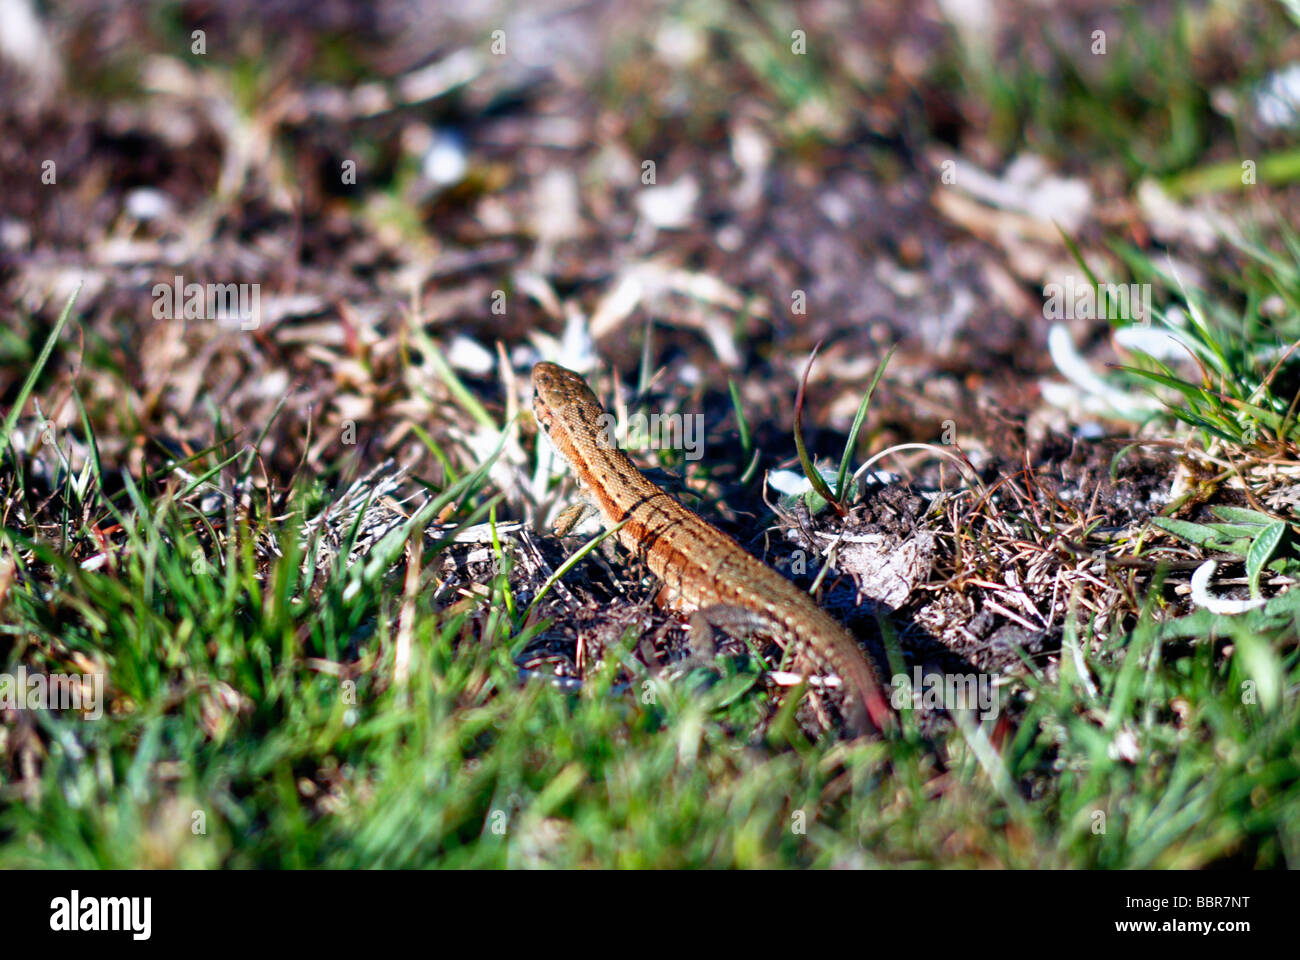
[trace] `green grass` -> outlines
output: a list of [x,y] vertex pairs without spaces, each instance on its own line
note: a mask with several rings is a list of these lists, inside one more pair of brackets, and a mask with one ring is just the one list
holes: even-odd
[[[42,588],[15,592],[12,655],[51,671],[68,668],[61,651],[79,651],[108,665],[113,691],[111,714],[91,721],[69,713],[33,714],[48,747],[39,802],[6,794],[0,809],[0,866],[140,867],[145,866],[759,866],[913,864],[1107,867],[1295,864],[1300,856],[1300,776],[1293,621],[1256,634],[1253,624],[1227,633],[1261,648],[1265,684],[1289,692],[1243,704],[1242,682],[1261,680],[1237,657],[1224,666],[1205,642],[1170,653],[1149,623],[1111,646],[1110,657],[1089,659],[1097,690],[1081,683],[1067,657],[1059,685],[1033,679],[1021,730],[1001,754],[1005,774],[981,761],[978,733],[955,731],[936,743],[921,738],[911,723],[888,744],[809,743],[783,715],[764,739],[752,735],[764,699],[741,673],[738,698],[722,697],[727,683],[636,686],[637,696],[611,692],[612,664],[580,696],[517,682],[509,650],[518,628],[504,612],[505,579],[493,583],[494,601],[476,609],[436,610],[418,595],[408,684],[391,683],[401,593],[381,579],[347,601],[336,574],[315,603],[300,599],[299,555],[292,532],[281,541],[284,557],[260,580],[248,551],[228,558],[226,568],[196,574],[190,525],[179,503],[155,500],[124,513],[137,549],[116,573],[82,573],[50,551],[40,551],[59,575]],[[353,663],[355,696],[312,663]],[[1138,763],[1113,754],[1120,734],[1135,746]],[[942,765],[949,777],[937,799],[933,794]]]
[[[1220,183],[1188,169],[1203,162],[1207,149],[1226,140],[1249,141],[1249,107],[1255,82],[1281,62],[1281,41],[1293,31],[1281,4],[1177,4],[1162,10],[1121,7],[1108,16],[1095,11],[1025,25],[1047,56],[1033,54],[1025,43],[996,56],[953,26],[959,57],[938,59],[933,80],[967,97],[969,112],[986,115],[988,135],[1003,151],[1032,150],[1072,164],[1118,165],[1129,177],[1180,175],[1170,181],[1182,190],[1213,188]],[[1219,85],[1241,97],[1242,115],[1220,118],[1210,104],[1210,90]],[[1234,51],[1233,72],[1227,77],[1213,73],[1206,51],[1227,47]],[[1269,159],[1270,182],[1295,182],[1296,166]],[[1241,166],[1234,161],[1238,188]]]
[[[1300,240],[1285,227],[1277,249],[1259,240],[1237,239],[1238,262],[1221,277],[1215,277],[1215,295],[1185,284],[1182,279],[1131,245],[1112,243],[1112,250],[1124,262],[1136,282],[1152,286],[1155,299],[1167,305],[1155,310],[1154,328],[1167,331],[1182,344],[1173,358],[1152,356],[1135,350],[1136,361],[1119,367],[1120,379],[1136,392],[1151,392],[1165,403],[1163,418],[1180,420],[1194,428],[1201,446],[1207,449],[1225,444],[1262,453],[1295,450],[1300,440],[1300,421],[1296,417],[1300,393],[1295,374],[1300,330]],[[1145,325],[1125,317],[1115,322],[1116,327]],[[1272,302],[1272,316],[1265,316],[1265,304]],[[1090,282],[1097,282],[1096,276],[1084,266]]]

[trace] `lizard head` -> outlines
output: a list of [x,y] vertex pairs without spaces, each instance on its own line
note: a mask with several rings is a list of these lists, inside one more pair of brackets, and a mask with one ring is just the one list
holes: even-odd
[[593,423],[599,419],[604,411],[598,400],[579,375],[554,363],[542,362],[535,365],[532,372],[532,382],[534,389],[534,414],[537,422],[548,435],[552,433],[552,427],[557,421],[569,422],[586,420]]

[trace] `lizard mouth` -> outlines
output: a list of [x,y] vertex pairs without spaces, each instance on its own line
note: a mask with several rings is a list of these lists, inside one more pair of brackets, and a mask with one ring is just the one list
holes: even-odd
[[537,423],[543,430],[549,433],[551,426],[549,411],[542,403],[535,402],[533,408],[534,416]]

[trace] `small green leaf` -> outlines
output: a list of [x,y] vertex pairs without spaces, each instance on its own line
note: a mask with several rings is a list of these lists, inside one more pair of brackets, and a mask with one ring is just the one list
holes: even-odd
[[711,709],[718,710],[727,707],[742,697],[758,683],[759,673],[752,671],[741,671],[729,676],[724,676],[712,689],[708,704]]
[[1275,522],[1271,516],[1251,509],[1223,505],[1210,507],[1210,512],[1221,520],[1236,523],[1252,524],[1258,526],[1266,526]]
[[1265,528],[1254,540],[1247,553],[1246,566],[1251,598],[1260,597],[1259,579],[1263,569],[1287,531],[1287,524],[1278,520]]
[[748,423],[744,413],[738,386],[733,378],[729,378],[728,383],[731,401],[736,415],[738,432],[743,451],[747,456],[753,447]]
[[1220,534],[1207,526],[1177,519],[1164,517],[1156,517],[1151,520],[1151,524],[1181,539],[1198,546],[1213,548],[1220,540]]
[[804,473],[816,493],[828,504],[834,507],[841,516],[846,515],[847,511],[836,500],[829,487],[815,466],[808,452],[802,436],[802,411],[807,379],[822,343],[819,341],[813,350],[800,382],[795,402],[794,415],[794,437],[797,453]]
[[871,398],[897,346],[891,348],[879,364],[859,406],[846,443],[835,488],[836,495],[841,503],[846,502],[846,480],[859,433],[865,418]]

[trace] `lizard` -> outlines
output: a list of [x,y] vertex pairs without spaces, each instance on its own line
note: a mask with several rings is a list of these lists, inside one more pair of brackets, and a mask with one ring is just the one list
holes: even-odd
[[686,609],[695,608],[691,624],[692,636],[715,625],[733,634],[746,629],[769,636],[816,666],[838,674],[845,689],[845,722],[852,733],[866,733],[868,721],[878,732],[893,728],[894,717],[876,672],[850,632],[817,605],[809,594],[747,552],[738,542],[683,505],[642,474],[629,457],[613,443],[604,406],[579,375],[557,364],[541,361],[532,370],[535,421],[575,475],[585,495],[598,510],[606,530],[622,525],[614,534],[624,548],[642,559]]

